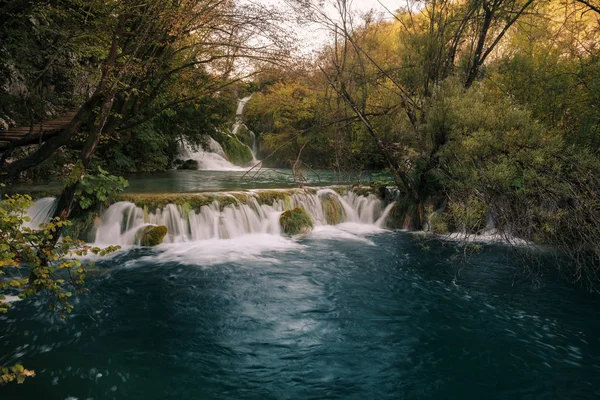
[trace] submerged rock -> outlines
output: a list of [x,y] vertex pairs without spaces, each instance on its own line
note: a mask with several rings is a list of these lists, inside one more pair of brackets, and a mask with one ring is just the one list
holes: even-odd
[[143,246],[154,246],[158,245],[162,243],[164,238],[168,232],[168,228],[162,225],[158,226],[149,225],[140,229],[136,234],[136,242],[138,242]]
[[185,161],[178,167],[178,169],[183,170],[197,170],[199,169],[199,165],[198,161],[190,159],[189,159]]
[[279,221],[282,229],[285,233],[293,235],[296,234],[303,234],[307,233],[311,231],[313,227],[313,223],[310,216],[306,212],[303,208],[296,208],[295,209],[289,210],[281,214]]

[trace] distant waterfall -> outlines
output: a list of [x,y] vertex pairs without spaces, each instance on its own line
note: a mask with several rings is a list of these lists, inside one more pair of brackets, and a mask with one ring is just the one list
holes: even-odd
[[[208,149],[205,149],[201,146],[196,146],[186,143],[180,148],[180,158],[184,160],[191,159],[197,161],[200,170],[226,171],[231,170],[241,170],[245,169],[231,163],[228,159],[221,145],[211,137],[209,137]],[[246,104],[252,97],[248,96],[239,100],[234,124],[231,131],[233,135],[237,135],[240,129],[243,125],[242,120],[243,111]],[[252,144],[251,148],[253,158],[251,166],[256,165],[257,144],[255,134],[246,128],[248,134],[252,140]]]
[[259,160],[256,159],[258,149],[258,145],[255,133],[249,129],[243,123],[243,113],[246,103],[252,98],[252,94],[239,100],[238,105],[236,112],[236,117],[235,122],[232,128],[232,133],[236,136],[243,125],[246,129],[246,131],[252,140],[252,145],[250,146],[253,156],[252,165],[255,165]]
[[204,170],[240,170],[244,169],[231,163],[227,160],[223,149],[220,144],[210,137],[208,146],[210,151],[206,151],[200,146],[195,146],[185,143],[180,150],[180,157],[185,160],[192,159],[198,161],[199,169]]
[[[330,222],[341,223],[367,224],[382,227],[391,206],[384,207],[384,202],[374,195],[360,196],[350,191],[342,196],[330,189],[319,190],[297,190],[261,205],[261,191],[243,193],[248,197],[243,201],[239,201],[240,193],[221,193],[221,197],[231,197],[225,207],[217,201],[203,206],[198,210],[191,210],[187,207],[168,203],[164,208],[153,210],[141,208],[130,202],[119,202],[112,205],[102,216],[102,221],[97,229],[95,244],[112,244],[131,245],[136,244],[136,232],[146,225],[164,225],[168,227],[169,233],[164,242],[183,242],[213,239],[228,239],[256,233],[280,235],[279,217],[284,210],[301,207],[311,216],[315,225],[326,225]],[[333,212],[339,220],[331,221]],[[283,194],[290,191],[279,191]]]

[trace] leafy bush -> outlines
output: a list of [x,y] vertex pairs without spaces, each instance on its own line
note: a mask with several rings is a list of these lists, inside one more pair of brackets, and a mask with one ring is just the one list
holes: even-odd
[[116,194],[122,192],[128,185],[128,181],[122,177],[115,176],[98,166],[96,174],[85,174],[81,180],[76,195],[80,208],[84,210],[87,209],[96,203],[103,203]]

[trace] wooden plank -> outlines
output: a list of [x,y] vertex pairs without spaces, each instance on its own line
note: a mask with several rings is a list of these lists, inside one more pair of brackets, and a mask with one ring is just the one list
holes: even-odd
[[69,125],[76,113],[76,111],[70,111],[65,114],[52,120],[46,121],[43,123],[38,123],[33,126],[33,130],[28,126],[13,127],[5,131],[0,131],[0,148],[8,147],[8,144],[13,141],[21,139],[28,135],[31,131],[34,136],[39,136],[42,131],[44,134],[63,129]]

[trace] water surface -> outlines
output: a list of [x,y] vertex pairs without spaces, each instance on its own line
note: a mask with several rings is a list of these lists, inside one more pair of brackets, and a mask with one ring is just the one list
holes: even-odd
[[[131,193],[179,193],[210,192],[234,190],[284,188],[296,187],[300,184],[310,186],[351,185],[357,181],[366,186],[375,176],[367,172],[359,173],[339,173],[323,170],[305,171],[301,177],[293,175],[292,170],[288,169],[264,169],[252,170],[235,170],[215,171],[199,170],[195,171],[181,170],[175,170],[156,173],[139,173],[126,176],[130,186],[124,191]],[[54,182],[15,185],[9,189],[15,192],[48,191],[58,191],[64,183],[56,181]]]
[[446,261],[453,250],[422,252],[408,233],[384,231],[366,225],[346,224],[335,227],[321,226],[308,236],[296,238],[262,234],[226,240],[212,240],[164,245],[154,249],[131,248],[101,263],[89,282],[89,293],[79,298],[73,315],[65,323],[57,320],[38,299],[19,303],[10,314],[0,317],[2,363],[21,362],[38,375],[22,384],[0,388],[1,399],[450,399],[596,399],[600,394],[599,298],[545,275],[536,280],[512,284],[517,261],[507,256],[501,247],[490,247],[463,266]]

